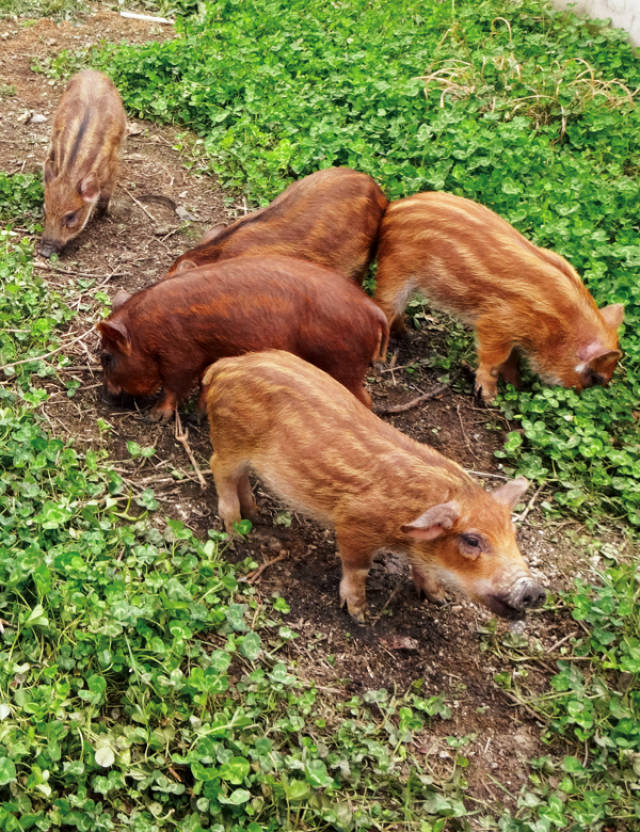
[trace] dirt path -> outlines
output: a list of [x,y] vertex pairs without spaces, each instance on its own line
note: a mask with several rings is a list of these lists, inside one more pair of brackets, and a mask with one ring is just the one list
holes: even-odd
[[[427,770],[444,771],[453,760],[445,740],[446,735],[470,736],[465,752],[473,761],[468,773],[472,793],[485,800],[505,800],[491,780],[496,777],[513,795],[526,778],[531,757],[543,753],[537,724],[498,689],[492,677],[506,666],[487,646],[490,613],[456,598],[441,608],[419,604],[408,581],[406,566],[393,556],[374,566],[367,588],[375,624],[357,627],[338,607],[339,570],[333,534],[288,512],[258,488],[261,521],[245,543],[233,545],[228,556],[268,564],[256,586],[260,600],[282,594],[291,605],[290,625],[302,635],[285,649],[302,674],[350,695],[386,685],[403,692],[413,685],[424,697],[442,693],[453,706],[452,721],[441,723],[415,747]],[[98,293],[149,286],[208,226],[238,215],[241,199],[227,209],[213,179],[188,173],[181,153],[174,149],[180,130],[133,121],[109,218],[91,224],[55,265],[36,257],[35,268],[50,286],[63,292],[77,312],[69,337],[86,332],[105,312]],[[164,510],[202,534],[221,525],[215,513],[216,498],[206,464],[210,451],[207,429],[185,416],[191,447],[209,486],[202,492],[183,446],[175,439],[173,425],[150,425],[134,406],[117,412],[102,399],[96,335],[92,334],[68,350],[71,361],[60,379],[80,383],[72,399],[60,380],[46,381],[50,397],[41,409],[55,434],[70,440],[79,448],[104,448],[134,494],[152,487]],[[0,22],[2,48],[0,71],[0,171],[38,172],[46,153],[53,111],[64,84],[32,70],[34,62],[63,49],[78,50],[102,39],[137,41],[172,36],[164,26],[122,19],[114,12],[95,6],[96,12],[72,23],[57,24],[45,19],[28,26],[8,21]],[[446,453],[494,485],[503,477],[492,456],[510,427],[499,413],[473,404],[470,380],[462,369],[451,372],[451,385],[427,405],[389,418],[398,428]],[[396,368],[371,376],[370,387],[375,403],[395,403],[439,386],[439,374],[422,363],[444,340],[444,325],[429,319],[422,331],[411,334],[408,343],[392,346]],[[561,558],[549,530],[543,532],[533,512],[521,527],[519,539],[537,577],[556,589],[561,579],[561,560],[574,555],[565,549]],[[569,632],[559,616],[544,612],[533,616],[527,632],[544,651]],[[127,449],[128,440],[157,449],[149,460],[132,459]],[[506,625],[498,622],[498,633],[506,633]]]

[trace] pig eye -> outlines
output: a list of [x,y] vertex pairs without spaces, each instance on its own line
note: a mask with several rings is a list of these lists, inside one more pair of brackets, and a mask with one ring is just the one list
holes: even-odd
[[77,221],[77,212],[71,212],[64,216],[63,220],[66,226],[70,226],[74,225]]
[[490,546],[484,537],[479,533],[464,533],[459,535],[459,539],[458,551],[464,556],[473,559],[480,557],[480,555],[491,550]]
[[103,368],[106,370],[110,368],[115,364],[113,355],[107,352],[103,352],[100,356],[100,360]]

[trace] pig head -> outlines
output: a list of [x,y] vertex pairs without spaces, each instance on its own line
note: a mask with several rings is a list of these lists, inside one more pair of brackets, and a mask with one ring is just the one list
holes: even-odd
[[444,587],[450,587],[483,604],[500,616],[512,619],[521,618],[527,609],[539,605],[544,599],[545,592],[531,577],[527,566],[519,550],[510,511],[528,487],[528,481],[521,477],[505,484],[491,493],[476,488],[467,490],[451,500],[431,507],[410,522],[402,525],[402,531],[410,539],[406,551],[411,564],[415,583],[432,600],[438,601],[444,598]]
[[100,193],[97,177],[93,173],[79,179],[72,178],[68,175],[56,173],[57,168],[52,160],[48,159],[44,166],[45,200],[44,208],[45,214],[43,236],[39,248],[39,255],[49,257],[54,253],[58,253],[76,236],[84,229],[97,203]]

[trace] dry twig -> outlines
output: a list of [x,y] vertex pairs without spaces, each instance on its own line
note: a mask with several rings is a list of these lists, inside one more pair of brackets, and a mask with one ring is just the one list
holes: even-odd
[[133,194],[125,187],[123,189],[135,204],[137,204],[150,220],[156,225],[158,224],[157,220]]
[[200,470],[192,450],[188,443],[188,430],[183,429],[180,417],[177,408],[175,414],[175,437],[183,446],[198,478],[198,481],[202,490],[206,490],[206,482]]
[[289,553],[285,550],[282,550],[279,555],[263,563],[252,573],[246,579],[247,583],[252,584],[256,583],[259,578],[266,569],[278,562],[287,558]]
[[82,340],[93,331],[93,327],[91,329],[67,342],[66,342],[57,348],[49,352],[44,354],[23,359],[16,361],[12,361],[0,367],[0,373],[6,369],[27,363],[29,363],[46,359],[61,351],[75,343]]
[[443,384],[438,386],[430,391],[419,396],[405,403],[386,407],[382,406],[378,406],[373,410],[377,414],[387,414],[404,412],[413,408],[425,401],[435,398],[441,394],[447,389],[447,385]]

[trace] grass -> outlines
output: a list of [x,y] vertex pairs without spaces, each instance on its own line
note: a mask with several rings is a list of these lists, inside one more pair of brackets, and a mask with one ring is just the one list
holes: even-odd
[[[601,557],[602,575],[597,587],[583,584],[553,602],[560,635],[554,652],[545,656],[535,639],[486,632],[483,647],[502,662],[494,683],[540,721],[548,753],[531,761],[530,776],[513,809],[501,811],[466,800],[464,737],[451,737],[455,765],[445,778],[427,769],[415,750],[435,721],[450,718],[448,702],[423,695],[419,679],[407,692],[370,691],[361,697],[325,696],[279,658],[280,647],[297,635],[286,623],[286,600],[261,601],[241,579],[252,564],[228,565],[220,534],[200,540],[187,528],[162,516],[151,490],[133,494],[100,451],[79,452],[48,433],[38,419],[39,377],[55,373],[60,355],[45,362],[35,358],[55,347],[71,316],[68,305],[33,274],[30,244],[5,232],[0,243],[0,366],[9,365],[0,392],[0,616],[0,829],[263,830],[411,830],[427,832],[479,829],[524,832],[634,830],[638,814],[640,625],[638,570],[614,546],[588,541],[588,555]],[[550,508],[630,529],[638,523],[640,484],[637,419],[640,345],[637,305],[638,112],[635,101],[640,69],[621,35],[529,0],[513,4],[507,19],[499,2],[369,4],[227,0],[199,5],[197,14],[181,22],[182,40],[140,47],[110,48],[90,59],[110,69],[132,114],[189,125],[198,132],[211,169],[228,185],[264,203],[292,179],[328,164],[349,164],[375,174],[392,197],[441,187],[486,202],[534,240],[564,253],[578,267],[599,302],[626,302],[629,317],[623,340],[625,370],[608,390],[572,391],[538,387],[503,393],[502,408],[521,427],[508,437],[502,460],[555,489]],[[0,220],[35,229],[41,190],[35,178],[0,175]],[[450,341],[451,363],[470,345],[458,328]],[[66,71],[88,56],[62,54],[53,67]],[[129,454],[142,465],[155,451],[129,443]]]
[[0,18],[18,16],[22,18],[31,18],[50,17],[57,20],[74,18],[79,14],[86,10],[86,4],[78,0],[0,0]]

